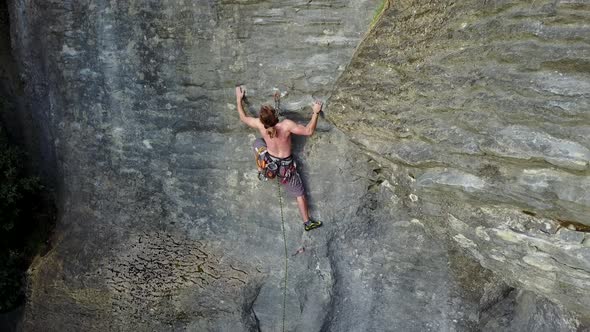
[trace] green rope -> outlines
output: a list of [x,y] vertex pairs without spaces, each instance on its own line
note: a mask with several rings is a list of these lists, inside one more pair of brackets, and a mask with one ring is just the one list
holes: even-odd
[[277,180],[278,191],[280,210],[281,214],[282,228],[284,245],[285,263],[284,285],[283,298],[283,304],[282,327],[282,331],[285,332],[286,303],[287,293],[288,269],[288,257],[286,239],[285,224],[284,220],[283,205],[279,180]]

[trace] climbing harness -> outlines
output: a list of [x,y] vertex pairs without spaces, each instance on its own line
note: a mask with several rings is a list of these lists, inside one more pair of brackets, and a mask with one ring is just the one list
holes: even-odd
[[259,170],[259,179],[264,181],[278,177],[282,184],[288,183],[291,177],[295,174],[297,166],[295,161],[292,156],[285,158],[277,158],[269,154],[265,147],[256,148],[256,163]]
[[267,166],[267,167],[271,172],[275,172],[275,176],[278,177],[280,182],[284,184],[288,183],[291,177],[295,174],[296,170],[296,164],[294,158],[290,156],[286,158],[278,158],[274,157],[269,154],[267,154],[270,161]]
[[283,302],[282,325],[282,331],[284,332],[285,330],[286,304],[287,293],[288,271],[288,257],[286,239],[285,223],[284,218],[283,207],[283,203],[280,186],[280,183],[277,182],[280,209],[282,226],[283,239],[284,245],[285,267],[284,279],[283,294]]

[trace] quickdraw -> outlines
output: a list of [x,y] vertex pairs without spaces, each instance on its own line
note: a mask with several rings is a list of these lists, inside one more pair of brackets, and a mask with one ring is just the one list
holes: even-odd
[[[265,147],[261,147],[257,149],[256,150],[255,161],[260,172],[266,172],[266,171],[268,164],[266,156],[267,155],[267,151]],[[262,173],[265,177],[267,177],[266,174]]]

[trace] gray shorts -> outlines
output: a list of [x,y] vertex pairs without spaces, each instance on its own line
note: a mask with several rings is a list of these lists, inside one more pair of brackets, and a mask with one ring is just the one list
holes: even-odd
[[[290,174],[292,175],[288,178],[284,184],[281,180],[280,182],[284,185],[285,189],[291,196],[295,197],[299,197],[304,195],[304,189],[302,181],[300,176],[296,170]],[[267,146],[263,138],[257,138],[253,143],[253,148],[255,152],[262,147],[266,148]],[[282,169],[279,169],[279,174],[283,174]],[[281,159],[279,158],[272,157],[276,159]]]

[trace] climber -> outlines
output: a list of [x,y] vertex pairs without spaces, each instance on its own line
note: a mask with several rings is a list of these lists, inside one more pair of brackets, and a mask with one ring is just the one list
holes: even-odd
[[259,175],[259,179],[264,179],[278,177],[288,193],[296,198],[300,214],[306,231],[322,226],[321,221],[315,221],[310,218],[302,180],[296,169],[296,165],[291,152],[291,134],[307,136],[311,136],[315,131],[320,113],[322,109],[322,101],[313,101],[312,107],[313,113],[310,122],[305,126],[300,125],[289,119],[279,121],[276,110],[269,105],[261,105],[259,118],[250,117],[246,115],[242,104],[245,94],[245,89],[237,85],[236,90],[237,107],[240,120],[250,127],[258,130],[262,137],[255,140],[253,146],[257,160]]

